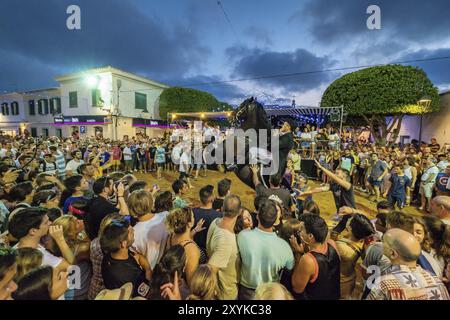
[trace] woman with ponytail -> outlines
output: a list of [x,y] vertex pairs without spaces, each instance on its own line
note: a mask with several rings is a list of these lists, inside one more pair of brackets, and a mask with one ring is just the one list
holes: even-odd
[[375,233],[374,227],[370,220],[364,215],[358,213],[353,215],[347,224],[347,228],[348,234],[346,238],[343,238],[336,241],[336,245],[341,259],[340,270],[341,275],[340,279],[341,299],[350,299],[355,288],[356,280],[355,266],[357,261],[364,251],[365,243],[371,239]]
[[73,202],[85,199],[84,198],[84,191],[88,190],[89,186],[88,182],[83,176],[79,175],[75,175],[68,178],[64,180],[65,189],[62,193],[60,200],[60,205],[63,209],[64,214],[67,214],[69,210],[69,207]]

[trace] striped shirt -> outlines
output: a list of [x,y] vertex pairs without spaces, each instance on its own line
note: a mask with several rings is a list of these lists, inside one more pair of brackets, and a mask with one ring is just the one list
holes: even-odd
[[57,154],[55,156],[55,161],[58,173],[58,177],[63,180],[65,178],[66,172],[66,163],[64,155],[61,151],[57,150]]

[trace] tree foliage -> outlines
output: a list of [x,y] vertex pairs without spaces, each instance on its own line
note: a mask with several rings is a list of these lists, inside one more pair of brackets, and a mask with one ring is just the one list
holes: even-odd
[[176,87],[170,87],[172,88],[165,89],[160,96],[159,107],[161,119],[166,119],[168,113],[175,112],[207,112],[227,110],[229,105],[218,101],[214,96],[209,93],[195,89]]
[[[364,69],[351,73],[347,74],[336,80],[328,87],[322,97],[321,106],[326,107],[339,106],[343,105],[346,112],[350,115],[375,115],[415,114],[431,112],[439,110],[439,97],[438,90],[428,78],[423,70],[412,66],[392,65],[386,65]],[[417,105],[417,101],[425,96],[429,96],[432,100],[430,107],[425,110]]]
[[[347,74],[336,80],[327,88],[322,97],[321,106],[326,107],[334,107],[343,105],[345,111],[350,116],[362,116],[366,122],[376,142],[381,145],[385,145],[390,134],[389,140],[396,142],[404,114],[420,114],[439,111],[439,97],[438,90],[429,79],[423,70],[412,66],[394,65],[388,65],[368,68]],[[425,108],[416,103],[425,96],[432,100],[429,107]],[[385,116],[393,116],[390,122],[386,122]]]

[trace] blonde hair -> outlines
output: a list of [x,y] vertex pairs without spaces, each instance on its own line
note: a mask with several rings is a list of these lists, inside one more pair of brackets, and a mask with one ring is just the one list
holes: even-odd
[[16,259],[17,265],[17,272],[14,278],[15,281],[17,282],[24,276],[31,271],[41,266],[43,258],[43,254],[39,250],[32,248],[19,248],[17,251],[17,255]]
[[262,283],[256,288],[254,298],[253,300],[293,300],[292,296],[284,286],[279,283],[273,282],[268,283]]
[[213,271],[209,265],[200,265],[194,273],[190,282],[190,294],[187,298],[187,300],[216,300],[217,284],[217,275]]
[[63,230],[64,238],[65,238],[67,242],[71,242],[72,243],[76,241],[77,239],[76,228],[77,220],[78,219],[71,215],[63,215],[55,220],[52,225],[58,226],[62,226]]
[[185,232],[188,226],[192,219],[192,210],[186,206],[185,208],[177,208],[170,211],[166,218],[165,223],[170,233],[175,234],[181,234]]
[[98,236],[100,237],[107,225],[109,225],[112,221],[123,218],[123,216],[118,213],[112,213],[110,214],[109,214],[103,218],[100,225],[99,230]]
[[127,201],[128,207],[132,216],[136,218],[143,216],[152,212],[154,203],[152,195],[148,191],[144,190],[137,190],[132,192]]

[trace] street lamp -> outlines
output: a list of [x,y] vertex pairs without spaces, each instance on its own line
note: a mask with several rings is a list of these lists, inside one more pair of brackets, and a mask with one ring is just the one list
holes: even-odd
[[431,103],[432,102],[430,97],[429,96],[425,96],[421,98],[417,103],[421,108],[420,113],[420,117],[419,136],[419,148],[421,147],[422,141],[422,130],[423,116],[424,110],[426,110],[430,107]]

